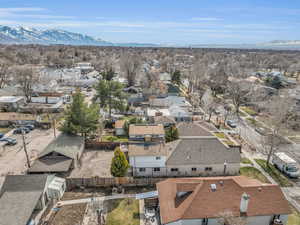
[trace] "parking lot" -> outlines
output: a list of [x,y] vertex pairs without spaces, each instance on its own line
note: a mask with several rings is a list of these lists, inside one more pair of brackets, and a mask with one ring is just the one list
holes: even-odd
[[[13,146],[2,146],[5,144],[1,142],[0,151],[0,176],[3,176],[7,174],[20,174],[24,173],[27,168],[26,162],[26,158],[25,153],[23,147],[22,135],[14,135],[8,136],[16,139],[18,143]],[[25,135],[26,139],[28,153],[31,163],[38,155],[54,138],[53,129],[45,130],[36,129]],[[56,131],[57,135],[59,134],[59,131]]]

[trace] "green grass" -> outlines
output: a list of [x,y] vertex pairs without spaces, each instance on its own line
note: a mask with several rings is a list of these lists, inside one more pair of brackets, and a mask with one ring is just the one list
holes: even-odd
[[242,110],[251,116],[253,116],[257,115],[257,112],[252,109],[248,107],[244,106],[245,107],[241,107]]
[[112,204],[112,208],[109,212],[106,219],[106,225],[138,225],[140,224],[139,215],[139,202],[138,200],[128,199],[117,199],[119,200],[115,200],[111,201]]
[[260,181],[263,183],[270,183],[270,181],[257,169],[253,167],[243,167],[241,168],[240,169],[240,174],[247,177],[259,180]]
[[224,133],[220,132],[215,132],[214,135],[219,138],[222,139],[227,139],[226,135]]
[[246,164],[254,165],[253,164],[248,158],[243,157],[241,160],[241,163]]
[[12,129],[10,128],[0,128],[0,133],[3,133],[4,134],[10,131]]
[[128,142],[128,138],[123,137],[111,136],[102,136],[101,141],[106,142]]
[[246,117],[248,115],[244,113],[245,112],[239,111],[238,115],[239,113],[239,116],[244,117]]
[[288,216],[288,220],[287,225],[299,225],[300,223],[300,214],[297,210],[292,207],[291,208],[292,212],[293,213]]
[[284,187],[288,187],[293,186],[291,182],[278,170],[272,165],[270,163],[267,167],[266,160],[260,159],[255,159],[256,162],[272,177],[280,186]]
[[250,124],[251,125],[256,125],[257,123],[257,121],[253,118],[246,118],[246,119]]

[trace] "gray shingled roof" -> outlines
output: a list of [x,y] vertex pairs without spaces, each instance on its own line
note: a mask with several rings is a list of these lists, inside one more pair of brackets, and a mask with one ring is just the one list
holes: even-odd
[[228,148],[215,137],[184,137],[172,143],[172,145],[169,149],[169,154],[168,158],[166,162],[167,165],[195,165],[200,164],[204,165],[213,164],[222,164],[226,161],[228,163],[240,163],[240,153],[238,148]]
[[39,156],[39,158],[40,158],[52,152],[56,152],[72,159],[75,159],[77,154],[78,153],[82,151],[84,147],[84,137],[73,135],[69,135],[61,133],[55,140],[54,140],[49,144]]
[[34,161],[33,165],[29,168],[27,172],[30,173],[50,172],[65,172],[69,171],[70,168],[73,160],[60,157],[55,157],[57,158],[52,158],[38,159]]
[[178,132],[180,137],[189,136],[213,136],[211,132],[209,132],[206,128],[202,127],[198,124],[194,122],[182,122],[177,125]]
[[26,225],[31,216],[46,185],[48,176],[46,175],[8,175],[5,180],[2,187],[0,197],[0,225],[9,225],[7,224],[16,225]]

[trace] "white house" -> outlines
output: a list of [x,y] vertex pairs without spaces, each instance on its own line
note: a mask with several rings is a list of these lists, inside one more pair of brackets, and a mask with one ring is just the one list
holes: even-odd
[[6,112],[13,112],[17,111],[20,107],[22,105],[26,102],[25,101],[24,97],[18,96],[0,96],[0,111],[2,110]]
[[224,215],[234,218],[246,221],[246,225],[286,225],[289,213],[291,213],[288,201],[285,198],[279,186],[272,184],[263,184],[259,181],[242,176],[235,176],[233,177],[197,178],[188,178],[168,179],[157,184],[159,200],[161,223],[164,225],[219,225],[219,219]]
[[129,162],[133,172],[133,176],[138,177],[160,176],[165,170],[165,164],[167,157],[167,151],[164,143],[135,143],[129,145],[128,150]]

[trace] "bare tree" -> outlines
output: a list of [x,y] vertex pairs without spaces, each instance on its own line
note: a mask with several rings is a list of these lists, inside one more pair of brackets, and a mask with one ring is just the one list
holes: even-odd
[[231,211],[226,211],[221,213],[217,216],[219,217],[217,220],[220,225],[246,225],[247,221],[245,217],[239,217],[241,216],[235,217]]
[[233,104],[235,108],[235,111],[238,116],[239,113],[239,109],[241,105],[247,102],[250,98],[251,88],[248,83],[233,81],[234,82],[230,82],[227,87],[227,93]]
[[284,97],[275,96],[270,102],[268,105],[267,110],[270,116],[269,117],[270,124],[271,128],[270,132],[264,137],[262,139],[261,144],[265,153],[266,155],[267,153],[267,164],[268,166],[271,159],[271,158],[277,149],[277,147],[281,144],[283,140],[281,136],[280,137],[280,133],[289,120],[290,120],[291,116],[290,110],[292,106],[292,102],[290,98]]
[[38,75],[39,75],[36,68],[35,68],[31,66],[26,65],[22,66],[16,66],[12,69],[17,83],[20,87],[26,99],[26,102],[31,102],[31,98],[33,93],[33,85],[37,83],[38,81]]
[[3,88],[6,83],[8,79],[9,67],[8,63],[4,61],[1,61],[0,64],[0,88]]
[[137,55],[127,54],[125,54],[121,57],[120,62],[120,68],[128,82],[128,86],[134,86],[134,85],[136,81],[137,75],[140,69],[141,63],[141,62]]

